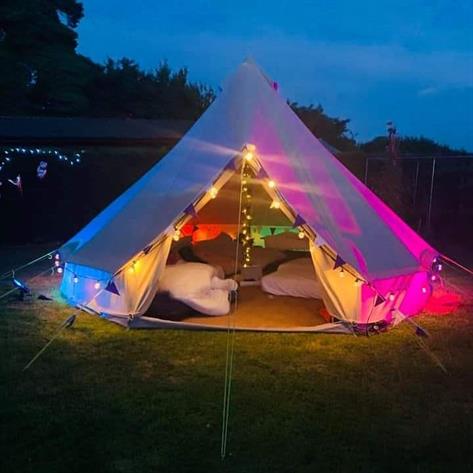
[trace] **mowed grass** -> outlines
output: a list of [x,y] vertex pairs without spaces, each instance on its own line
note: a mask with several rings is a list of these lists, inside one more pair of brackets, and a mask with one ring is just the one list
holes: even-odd
[[340,335],[237,333],[235,337],[234,377],[232,388],[228,456],[223,462],[220,458],[220,444],[226,344],[226,333],[178,331],[131,331],[82,312],[73,327],[64,331],[39,360],[25,373],[22,368],[74,310],[58,302],[17,302],[11,299],[0,303],[0,364],[1,472],[13,472],[369,472],[473,472],[473,318],[468,306],[448,316],[425,315],[416,319],[432,336],[424,342],[449,371],[446,375],[419,345],[411,326],[405,323],[388,333],[368,338]]

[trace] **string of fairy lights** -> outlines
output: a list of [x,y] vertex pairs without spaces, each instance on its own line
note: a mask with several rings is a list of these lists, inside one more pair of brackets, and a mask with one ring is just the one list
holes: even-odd
[[253,157],[253,151],[249,148],[244,156],[242,173],[241,192],[241,199],[242,203],[241,214],[241,231],[239,235],[240,241],[243,249],[242,254],[242,267],[247,269],[251,264],[251,254],[253,243],[251,229],[252,217],[252,198],[251,179],[253,176],[252,169],[249,164]]
[[16,158],[20,157],[43,158],[49,158],[56,159],[71,166],[74,166],[80,163],[83,155],[86,151],[82,150],[72,153],[65,152],[59,149],[51,148],[25,147],[12,147],[0,150],[0,172],[7,168],[7,166],[12,165]]
[[[341,256],[334,252],[320,236],[316,234],[300,215],[292,213],[291,208],[286,202],[278,189],[277,183],[267,175],[257,157],[255,147],[248,144],[243,150],[241,155],[236,157],[241,159],[242,172],[241,191],[241,224],[238,237],[243,249],[241,256],[241,267],[246,268],[252,265],[252,250],[254,241],[252,237],[253,183],[258,182],[267,186],[273,194],[270,209],[277,210],[284,209],[293,215],[293,228],[297,230],[300,239],[309,238],[327,256],[334,261],[333,271],[337,271],[340,278],[351,277],[356,287],[369,286],[375,293],[374,307],[387,301],[394,302],[398,294],[404,289],[399,289],[382,294],[368,281],[361,276],[352,266],[345,262]],[[194,204],[190,204],[171,227],[170,233],[173,240],[177,242],[182,236],[181,228],[188,219],[197,217],[196,207],[202,199],[216,199],[220,189],[216,182],[221,182],[220,175],[211,187],[201,195]],[[440,273],[442,269],[442,263],[440,257],[436,257],[433,261],[428,276],[428,283],[421,286],[420,291],[424,295],[432,291],[432,284],[440,281]],[[140,264],[140,257],[147,254],[163,240],[160,239],[150,244],[127,265],[116,273],[114,277],[126,270],[129,275],[137,274]],[[98,290],[104,289],[119,295],[118,290],[113,280],[94,280],[94,288]],[[59,254],[55,256],[55,265],[58,273],[62,274],[64,267],[60,260]],[[72,283],[77,284],[82,276],[72,273]],[[238,167],[236,161],[232,164],[235,171]]]
[[84,150],[78,152],[68,153],[58,149],[50,148],[26,147],[11,147],[0,149],[0,187],[3,186],[3,181],[6,175],[7,182],[18,189],[20,195],[23,195],[23,185],[21,173],[12,166],[17,158],[23,158],[27,157],[33,159],[39,159],[36,169],[36,176],[41,182],[45,178],[48,172],[48,160],[55,159],[70,167],[74,167],[81,163],[82,157]]

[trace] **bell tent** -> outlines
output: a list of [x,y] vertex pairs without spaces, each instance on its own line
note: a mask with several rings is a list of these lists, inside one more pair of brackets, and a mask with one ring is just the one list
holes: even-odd
[[[230,229],[236,243],[234,276],[252,268],[251,252],[256,250],[252,228],[267,225],[292,227],[306,245],[310,271],[317,282],[326,312],[337,322],[304,328],[312,331],[337,330],[354,324],[395,323],[422,310],[431,294],[431,276],[437,263],[437,253],[374,194],[346,169],[305,126],[279,94],[275,85],[252,61],[245,61],[230,78],[220,95],[173,149],[148,172],[64,245],[59,252],[64,267],[61,292],[69,303],[132,327],[180,325],[174,321],[166,324],[164,312],[150,318],[147,311],[155,298],[165,272],[170,251],[189,226],[197,228],[204,223]],[[199,326],[212,326],[210,319]]]

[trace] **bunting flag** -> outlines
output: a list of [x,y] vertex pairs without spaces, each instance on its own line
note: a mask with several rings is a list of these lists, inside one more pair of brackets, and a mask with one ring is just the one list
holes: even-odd
[[143,253],[146,255],[150,252],[153,247],[153,244],[151,244],[147,246],[143,249]]
[[265,168],[261,167],[260,168],[256,174],[255,177],[257,179],[264,179],[268,177],[268,175],[264,169]]
[[378,294],[376,298],[374,306],[376,307],[377,306],[385,302],[385,298],[379,294]]
[[274,235],[275,234],[276,228],[274,227],[270,227],[271,236],[272,235]]
[[333,269],[336,269],[343,266],[345,263],[345,261],[338,255],[337,254],[335,261]]
[[236,163],[234,158],[232,158],[224,168],[224,170],[236,170]]
[[105,290],[116,295],[120,296],[120,294],[117,287],[113,281],[114,280],[110,280],[105,288]]
[[197,218],[197,213],[193,204],[191,204],[184,209],[184,213],[195,218]]
[[276,91],[278,91],[279,87],[278,82],[274,81],[273,84],[273,89]]
[[314,242],[315,245],[319,247],[326,244],[326,242],[320,235],[316,235]]
[[292,226],[293,226],[293,228],[301,226],[305,224],[306,222],[298,213],[295,218],[294,222]]

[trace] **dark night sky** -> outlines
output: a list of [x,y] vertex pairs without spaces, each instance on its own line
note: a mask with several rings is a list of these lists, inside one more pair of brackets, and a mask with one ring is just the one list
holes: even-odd
[[188,66],[191,80],[199,81],[216,87],[247,56],[253,57],[280,86],[281,94],[304,104],[321,103],[329,114],[351,119],[351,129],[361,141],[385,133],[385,121],[394,120],[401,134],[428,136],[440,142],[473,150],[473,2],[469,0],[405,1],[361,0],[357,2],[350,0],[318,1],[258,0],[167,0],[83,0],[86,14],[79,27],[79,51],[97,61],[126,56],[134,59],[149,70],[166,59],[173,68]]

